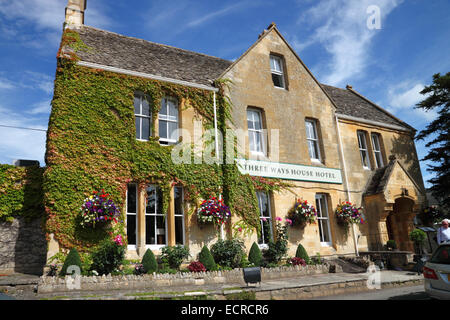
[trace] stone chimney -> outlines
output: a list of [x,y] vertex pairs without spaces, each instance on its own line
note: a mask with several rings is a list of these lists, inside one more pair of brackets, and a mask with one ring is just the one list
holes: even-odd
[[84,12],[86,8],[86,4],[87,0],[68,0],[68,4],[65,10],[65,26],[80,26],[84,24]]

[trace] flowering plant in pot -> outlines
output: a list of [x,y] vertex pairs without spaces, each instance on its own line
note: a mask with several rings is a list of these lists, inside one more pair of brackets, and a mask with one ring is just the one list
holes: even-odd
[[112,221],[116,222],[120,212],[113,201],[110,199],[110,195],[104,192],[103,188],[101,191],[102,192],[94,191],[92,195],[84,200],[84,202],[81,207],[81,225],[84,227],[91,227],[104,226],[108,225]]
[[231,216],[231,213],[229,207],[225,205],[223,201],[215,197],[211,197],[211,198],[202,202],[197,212],[197,219],[199,223],[204,224],[212,223],[218,226],[222,225],[228,222]]
[[288,216],[291,221],[293,226],[299,226],[304,227],[308,223],[315,223],[317,216],[317,212],[314,206],[310,204],[305,200],[298,199],[293,208],[289,212]]
[[348,225],[349,223],[356,224],[360,224],[364,223],[364,221],[362,215],[362,209],[360,206],[359,208],[352,204],[351,202],[345,201],[338,205],[335,211],[336,216],[339,223],[343,225]]

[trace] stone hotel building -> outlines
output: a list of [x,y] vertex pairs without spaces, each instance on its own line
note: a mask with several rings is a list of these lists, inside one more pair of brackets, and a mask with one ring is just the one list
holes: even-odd
[[[57,217],[64,199],[51,190],[60,171],[66,182],[58,184],[58,191],[79,192],[81,201],[91,190],[75,182],[82,173],[90,174],[91,186],[122,195],[123,231],[127,238],[129,257],[141,257],[148,247],[158,254],[160,247],[185,243],[195,257],[203,245],[212,245],[220,235],[214,228],[200,226],[196,219],[195,202],[205,198],[205,193],[194,202],[188,176],[177,164],[159,165],[164,161],[160,153],[184,144],[195,143],[199,123],[201,134],[210,129],[216,134],[225,127],[237,133],[240,149],[233,157],[240,176],[286,184],[290,187],[276,189],[253,188],[250,198],[235,196],[234,203],[256,201],[255,214],[259,222],[268,221],[272,233],[263,235],[266,229],[243,236],[247,249],[256,241],[263,249],[274,235],[277,217],[285,218],[299,198],[315,205],[318,215],[316,223],[289,228],[289,256],[294,255],[298,243],[302,244],[310,255],[330,256],[382,249],[389,239],[395,240],[400,250],[414,250],[407,234],[414,228],[413,220],[425,201],[424,187],[414,142],[415,129],[373,102],[350,86],[339,88],[320,83],[310,71],[273,23],[255,37],[256,41],[235,62],[86,26],[83,17],[87,1],[70,0],[66,10],[65,32],[58,57],[58,70],[47,142],[45,185],[48,189],[45,200],[46,210],[49,215],[49,256],[72,244],[68,238],[80,245],[84,242],[76,227],[54,228],[70,221]],[[346,231],[337,221],[335,208],[345,200],[363,208],[364,223],[351,225]],[[226,175],[226,164],[220,162],[209,180],[199,172],[196,180],[214,184],[226,203],[230,196],[224,190],[237,183],[233,175]],[[229,238],[235,236],[233,227],[246,217],[232,211],[232,221],[223,228],[222,236]],[[104,148],[93,148],[94,127],[104,125],[103,136]],[[102,160],[104,173],[92,174],[92,167],[97,163],[85,160],[97,154]],[[102,116],[95,119],[81,109],[84,102]],[[207,102],[202,110],[197,103],[201,95]],[[211,149],[214,156],[219,156],[218,143]],[[62,140],[72,147],[65,149],[58,145]],[[107,127],[108,123],[120,119],[116,127]],[[92,120],[89,126],[82,125],[83,118]],[[73,78],[83,85],[72,88]],[[66,204],[74,212],[79,204]],[[112,88],[118,87],[124,95],[116,94]],[[58,124],[58,116],[66,119],[64,124]],[[70,136],[67,132],[77,129],[76,135]],[[120,148],[113,147],[118,140],[122,143]]]

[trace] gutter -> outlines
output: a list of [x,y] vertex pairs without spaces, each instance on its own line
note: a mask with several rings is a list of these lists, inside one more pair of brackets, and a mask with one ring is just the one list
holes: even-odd
[[[346,189],[347,197],[348,201],[351,202],[351,197],[349,187],[348,179],[347,175],[346,164],[343,150],[341,137],[338,118],[338,114],[335,114],[335,118],[337,129],[338,138],[340,149],[341,156],[343,164],[343,168],[345,180]],[[353,222],[351,225],[352,227],[352,232],[353,240],[354,244],[355,254],[358,258],[359,254],[357,242],[354,226]]]
[[408,132],[413,132],[413,130],[412,129],[408,129],[404,127],[392,124],[388,124],[381,122],[366,119],[358,117],[350,116],[336,113],[336,118],[344,120],[348,120],[367,124],[376,126],[391,129]]
[[76,65],[107,71],[139,77],[166,82],[196,88],[216,92],[220,89],[204,85],[195,83],[187,81],[170,78],[155,75],[151,74],[133,71],[126,69],[118,68],[110,66],[102,65],[90,62],[82,61],[78,61]]

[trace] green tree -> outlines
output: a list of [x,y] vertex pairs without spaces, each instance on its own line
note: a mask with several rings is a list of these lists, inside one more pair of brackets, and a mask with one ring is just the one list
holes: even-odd
[[424,100],[418,103],[415,107],[427,111],[435,110],[439,114],[437,118],[427,125],[425,129],[420,131],[416,137],[416,140],[422,140],[429,137],[431,140],[427,142],[426,147],[431,147],[430,152],[421,160],[428,160],[433,163],[428,165],[427,171],[433,172],[436,176],[427,181],[432,184],[431,191],[433,195],[441,204],[445,211],[449,212],[450,206],[450,71],[442,76],[438,73],[433,75],[433,83],[423,89],[420,93],[427,96]]

